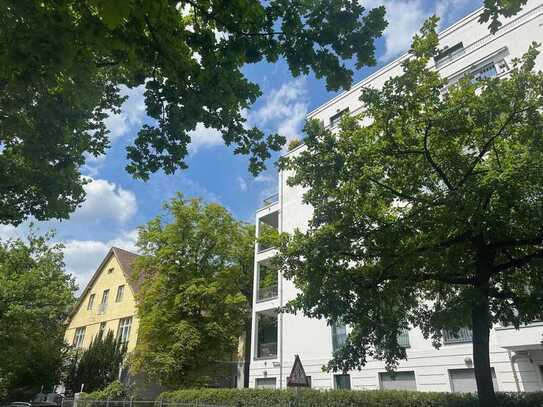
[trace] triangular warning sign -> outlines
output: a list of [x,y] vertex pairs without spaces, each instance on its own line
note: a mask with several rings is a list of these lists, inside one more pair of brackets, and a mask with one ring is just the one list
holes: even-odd
[[287,387],[309,387],[309,383],[300,359],[299,355],[295,355],[295,359],[294,364],[289,377],[287,379]]

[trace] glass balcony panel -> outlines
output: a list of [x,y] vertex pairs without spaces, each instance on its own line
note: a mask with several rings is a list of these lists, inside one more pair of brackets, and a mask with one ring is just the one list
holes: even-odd
[[272,311],[267,311],[265,312],[257,313],[257,353],[256,358],[273,358],[277,356],[277,314]]

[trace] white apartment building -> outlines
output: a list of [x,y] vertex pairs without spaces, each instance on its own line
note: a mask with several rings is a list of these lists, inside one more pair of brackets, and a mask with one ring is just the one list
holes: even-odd
[[[300,355],[306,373],[311,379],[311,386],[316,389],[349,388],[355,390],[387,389],[391,388],[449,392],[476,391],[470,330],[461,331],[457,337],[445,331],[443,346],[437,351],[417,328],[405,333],[401,339],[407,349],[408,360],[400,362],[397,376],[392,377],[386,373],[383,361],[371,361],[360,371],[352,371],[345,375],[323,372],[322,367],[331,359],[332,351],[344,341],[348,329],[344,326],[331,326],[328,321],[307,318],[301,315],[277,314],[273,311],[295,297],[296,289],[290,281],[284,279],[268,265],[275,253],[275,249],[261,246],[256,249],[254,280],[252,355],[250,374],[250,387],[285,388],[296,354]],[[472,13],[440,33],[440,48],[447,48],[434,63],[436,68],[452,82],[469,72],[482,77],[507,75],[512,59],[524,55],[532,41],[543,41],[543,0],[529,0],[523,10],[514,17],[503,20],[504,24],[495,35],[490,34],[486,26],[477,23],[481,10]],[[518,331],[508,327],[496,327],[491,333],[491,363],[495,379],[495,388],[499,391],[530,391],[543,390],[543,321],[523,327]],[[297,228],[305,230],[312,213],[310,206],[302,204],[302,189],[286,185],[289,173],[279,173],[278,194],[265,201],[264,206],[256,214],[257,234],[267,225],[284,232],[292,232]],[[308,118],[316,118],[332,128],[337,125],[339,116],[345,112],[356,113],[362,108],[359,100],[360,88],[368,86],[379,87],[390,77],[401,73],[401,63],[408,55],[404,55],[310,113]],[[537,69],[543,69],[543,58],[539,56]],[[303,145],[287,154],[296,154],[303,149]]]

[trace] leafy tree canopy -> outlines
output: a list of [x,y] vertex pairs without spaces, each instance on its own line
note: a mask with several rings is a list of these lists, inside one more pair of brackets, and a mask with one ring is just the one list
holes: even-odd
[[[348,89],[351,84],[352,72],[345,62],[354,59],[356,69],[375,63],[374,42],[386,27],[384,7],[366,10],[359,0],[328,0],[310,1],[288,0],[237,0],[228,2],[216,0],[5,0],[0,3],[0,163],[0,223],[19,223],[31,215],[37,219],[65,218],[85,199],[80,169],[87,157],[103,155],[109,144],[108,132],[103,121],[108,114],[118,112],[124,98],[119,94],[120,85],[145,87],[146,113],[152,120],[141,127],[133,144],[127,148],[128,170],[134,177],[144,179],[161,169],[169,174],[186,167],[185,160],[192,130],[199,124],[221,131],[225,144],[234,146],[234,153],[250,155],[250,171],[255,174],[263,169],[265,160],[285,142],[279,134],[266,134],[258,128],[248,126],[243,114],[261,94],[259,87],[244,76],[241,67],[265,60],[272,63],[284,58],[294,76],[312,72],[319,78],[325,78],[328,90]],[[498,16],[515,14],[526,0],[486,0],[485,21],[492,20],[491,28],[499,28]]]
[[500,16],[510,17],[518,13],[527,2],[527,0],[484,0],[484,11],[480,18],[481,23],[490,21],[489,28],[494,34],[499,29],[502,24],[499,20]]
[[72,394],[79,392],[83,383],[85,392],[93,392],[102,389],[111,384],[119,377],[119,372],[124,360],[126,352],[126,344],[120,343],[120,338],[116,338],[112,330],[108,330],[107,333],[100,332],[91,342],[88,348],[81,352],[77,349],[72,349],[72,354],[67,361],[66,384],[66,388],[70,390]]
[[25,400],[39,391],[42,385],[49,390],[58,383],[64,355],[64,322],[74,301],[75,286],[72,277],[64,272],[63,256],[59,245],[48,245],[48,236],[44,237],[30,235],[27,242],[22,240],[8,241],[0,241],[0,388],[4,389],[4,394],[0,394],[0,399]]
[[390,368],[407,355],[396,339],[405,327],[418,327],[437,347],[441,344],[442,329],[473,328],[474,361],[480,397],[492,406],[493,395],[488,350],[489,328],[498,323],[517,327],[543,317],[543,177],[543,73],[533,71],[538,52],[534,44],[521,60],[515,60],[507,77],[480,80],[467,76],[458,83],[447,87],[447,81],[429,66],[437,51],[436,17],[426,22],[420,35],[414,37],[410,58],[403,62],[404,74],[388,80],[381,89],[364,89],[361,96],[365,113],[342,119],[340,132],[334,135],[316,122],[307,123],[306,150],[282,165],[295,173],[288,183],[308,188],[303,199],[315,209],[307,233],[297,232],[285,239],[281,250],[286,274],[302,292],[288,308],[303,311],[308,315],[343,321],[353,327],[346,346],[336,353],[327,368],[345,370],[363,366],[369,358],[384,359]]
[[343,62],[354,57],[357,69],[375,63],[373,42],[384,30],[384,7],[366,11],[357,0],[300,1],[296,0],[238,0],[231,2],[204,0],[44,0],[5,0],[0,5],[0,171],[3,176],[0,185],[0,222],[19,222],[29,215],[41,220],[53,217],[66,218],[84,198],[80,169],[87,155],[101,156],[109,144],[104,119],[110,111],[117,112],[123,100],[119,95],[119,86],[145,86],[146,113],[154,120],[141,128],[133,144],[127,148],[128,172],[143,179],[162,168],[167,174],[186,167],[185,159],[192,132],[198,123],[221,131],[225,144],[234,146],[234,153],[250,155],[250,169],[254,174],[262,170],[271,150],[279,150],[285,139],[277,134],[265,134],[257,128],[247,126],[243,113],[261,94],[259,87],[246,79],[241,70],[243,66],[264,60],[275,62],[280,58],[284,58],[295,76],[313,71],[318,78],[325,78],[329,89],[349,88],[353,72]]
[[153,220],[140,230],[138,244],[143,254],[135,263],[139,281],[143,282],[137,297],[140,322],[137,345],[132,359],[134,372],[143,372],[146,378],[167,386],[206,385],[215,379],[216,372],[222,368],[230,371],[229,361],[234,360],[239,338],[243,333],[249,319],[252,300],[252,279],[254,248],[254,228],[237,221],[219,204],[205,204],[199,200],[185,200],[179,195],[165,206],[166,215]]

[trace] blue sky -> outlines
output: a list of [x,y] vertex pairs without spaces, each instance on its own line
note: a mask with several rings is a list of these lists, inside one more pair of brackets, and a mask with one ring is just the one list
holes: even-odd
[[[172,175],[154,174],[148,182],[134,180],[125,171],[125,148],[133,140],[138,129],[146,120],[141,89],[124,90],[129,97],[125,103],[121,114],[110,117],[106,122],[111,132],[112,146],[104,157],[88,160],[83,172],[94,181],[86,186],[87,200],[68,220],[44,222],[37,225],[41,231],[56,229],[56,240],[63,242],[67,270],[74,274],[80,287],[84,286],[111,245],[135,251],[137,228],[159,214],[163,203],[180,191],[186,196],[200,197],[209,202],[217,202],[228,208],[237,218],[253,223],[255,210],[260,206],[262,199],[277,190],[277,173],[274,165],[275,157],[268,162],[268,170],[255,178],[247,171],[247,157],[234,156],[231,149],[223,145],[221,136],[216,132],[199,126],[194,133],[188,160],[189,169]],[[261,86],[263,94],[248,113],[248,122],[270,132],[278,131],[289,139],[300,137],[304,119],[307,113],[333,97],[335,93],[326,91],[324,81],[317,80],[312,76],[293,78],[284,62],[273,64],[262,63],[246,67],[244,71],[248,78]],[[387,9],[388,28],[378,43],[378,66],[355,72],[355,81],[359,81],[372,72],[406,51],[413,34],[428,16],[436,14],[442,18],[440,27],[444,28],[481,5],[482,0],[363,0],[363,4],[370,7],[384,4]],[[24,236],[28,226],[25,224],[18,228],[0,225],[0,238]]]

